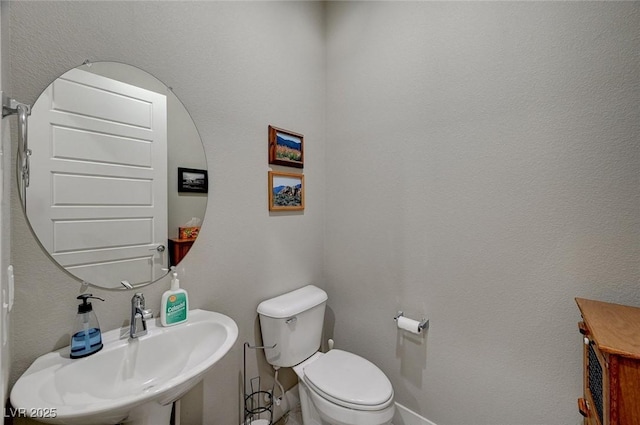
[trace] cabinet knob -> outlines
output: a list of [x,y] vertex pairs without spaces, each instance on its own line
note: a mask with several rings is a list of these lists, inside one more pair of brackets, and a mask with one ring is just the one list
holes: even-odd
[[589,416],[589,409],[588,404],[584,398],[579,398],[578,401],[578,407],[579,411],[582,416],[587,417]]
[[582,321],[578,323],[579,332],[584,335],[588,335],[589,332],[586,323],[583,321]]
[[589,345],[590,343],[590,341],[588,337],[584,337],[584,339],[583,340],[585,345]]

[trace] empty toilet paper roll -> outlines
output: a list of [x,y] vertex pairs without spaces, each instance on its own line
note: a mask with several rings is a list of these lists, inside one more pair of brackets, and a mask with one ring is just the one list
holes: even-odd
[[405,330],[415,334],[420,334],[422,330],[420,326],[420,322],[416,320],[410,319],[403,316],[397,317],[397,327],[403,330]]

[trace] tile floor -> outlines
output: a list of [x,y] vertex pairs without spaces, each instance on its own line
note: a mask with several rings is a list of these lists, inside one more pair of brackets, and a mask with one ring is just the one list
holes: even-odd
[[293,406],[292,410],[286,415],[273,425],[303,425],[301,411],[300,404],[296,404],[298,405]]

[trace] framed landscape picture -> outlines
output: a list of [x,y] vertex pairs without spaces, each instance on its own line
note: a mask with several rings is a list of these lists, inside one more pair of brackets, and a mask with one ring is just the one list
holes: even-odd
[[275,127],[270,125],[268,128],[269,132],[269,164],[281,165],[299,168],[303,168],[304,162],[304,144],[303,135],[290,131]]
[[276,172],[270,171],[268,176],[269,184],[269,211],[304,210],[304,176],[300,174]]
[[178,167],[178,192],[207,193],[208,191],[208,175],[207,170],[195,169]]

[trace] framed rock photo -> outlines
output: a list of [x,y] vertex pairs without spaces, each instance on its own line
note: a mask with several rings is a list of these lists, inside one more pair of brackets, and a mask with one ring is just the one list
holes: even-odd
[[289,211],[304,210],[304,175],[300,174],[278,172],[270,171],[268,176],[269,184],[269,211]]

